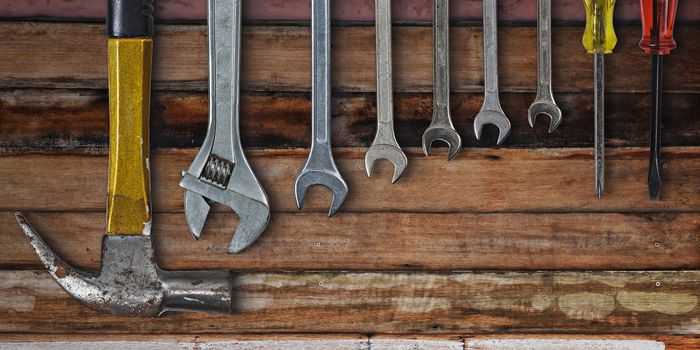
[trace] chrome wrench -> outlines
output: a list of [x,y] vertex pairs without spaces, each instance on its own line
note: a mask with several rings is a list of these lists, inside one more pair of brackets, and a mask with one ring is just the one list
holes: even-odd
[[434,141],[439,140],[447,143],[449,147],[448,156],[448,160],[452,159],[458,154],[462,147],[462,140],[459,134],[455,129],[451,120],[450,112],[449,79],[449,0],[434,0],[433,15],[434,73],[434,80],[433,87],[434,91],[433,104],[433,114],[431,124],[422,136],[422,141],[423,151],[426,156],[429,155],[431,147]]
[[310,154],[305,166],[297,177],[295,185],[295,195],[298,208],[302,208],[305,194],[308,188],[315,185],[320,185],[329,189],[333,194],[333,200],[329,212],[329,216],[333,216],[343,204],[348,194],[348,187],[338,170],[334,161],[331,146],[331,88],[330,21],[330,0],[312,0],[312,114],[312,140]]
[[377,98],[377,130],[375,138],[365,157],[365,165],[368,177],[371,177],[372,171],[376,161],[382,159],[390,161],[395,166],[392,180],[393,184],[402,176],[406,169],[408,160],[405,154],[401,149],[395,137],[393,115],[392,67],[391,12],[391,0],[375,0],[376,24]]
[[476,115],[474,123],[474,130],[477,140],[479,140],[483,126],[487,124],[495,124],[499,129],[499,135],[497,144],[502,144],[509,135],[511,128],[511,123],[503,111],[500,104],[498,88],[498,66],[497,43],[497,5],[496,0],[483,0],[483,7],[484,35],[484,59],[485,81],[485,96],[481,111]]
[[550,119],[549,133],[552,133],[559,125],[562,119],[562,112],[554,100],[552,89],[552,65],[551,20],[551,0],[538,0],[538,36],[537,40],[538,46],[538,81],[537,94],[535,100],[529,108],[528,113],[528,120],[531,127],[534,127],[537,116],[540,114],[548,115]]
[[209,122],[208,131],[201,149],[188,170],[184,172],[180,185],[185,190],[185,213],[189,229],[196,239],[200,237],[212,202],[221,203],[233,209],[240,219],[228,249],[228,253],[237,253],[249,246],[262,234],[269,222],[270,212],[267,195],[255,176],[246,159],[240,139],[239,126],[239,92],[241,13],[241,0],[208,0],[209,64]]

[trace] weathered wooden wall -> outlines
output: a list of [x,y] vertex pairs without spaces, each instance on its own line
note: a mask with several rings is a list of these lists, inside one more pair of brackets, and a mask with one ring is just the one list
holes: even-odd
[[533,130],[527,124],[526,111],[535,94],[536,57],[533,1],[502,0],[499,14],[506,25],[499,29],[501,100],[514,128],[504,147],[493,147],[496,131],[487,127],[484,141],[476,142],[470,127],[484,97],[479,1],[453,2],[452,57],[452,115],[466,146],[460,156],[449,164],[442,149],[429,158],[420,154],[420,137],[432,114],[432,50],[429,0],[395,0],[395,18],[403,24],[394,30],[397,136],[411,158],[405,178],[391,186],[389,166],[381,163],[372,179],[365,177],[363,158],[375,132],[374,29],[367,22],[373,17],[373,0],[334,1],[333,128],[336,160],[352,191],[340,215],[330,219],[324,217],[331,195],[321,189],[311,189],[303,212],[296,211],[292,182],[306,159],[310,137],[310,33],[308,25],[308,1],[247,1],[243,36],[242,135],[252,165],[270,197],[274,216],[267,232],[251,248],[236,256],[224,254],[237,217],[218,206],[200,242],[192,241],[184,223],[178,173],[189,165],[204,137],[207,121],[205,0],[159,2],[156,47],[152,119],[154,231],[159,263],[167,269],[226,268],[236,271],[234,315],[169,314],[157,319],[133,320],[97,314],[70,299],[45,272],[14,221],[14,211],[24,211],[49,242],[68,262],[92,271],[99,266],[99,246],[104,227],[108,134],[105,44],[102,3],[86,0],[26,2],[0,1],[0,127],[0,348],[97,349],[101,348],[372,349],[505,349],[604,350],[700,349],[700,117],[700,25],[700,1],[683,0],[676,38],[680,45],[666,61],[663,140],[663,199],[657,203],[646,200],[649,88],[649,60],[637,46],[639,35],[637,0],[618,0],[618,50],[607,59],[606,129],[608,150],[606,196],[598,201],[593,190],[592,61],[580,45],[582,12],[578,0],[554,1],[554,94],[565,115],[558,131],[547,135],[544,117]]

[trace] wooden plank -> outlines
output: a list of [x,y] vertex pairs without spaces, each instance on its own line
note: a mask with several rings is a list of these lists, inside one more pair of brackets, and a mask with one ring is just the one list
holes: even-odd
[[566,350],[570,349],[581,350],[620,350],[627,349],[636,350],[655,349],[678,350],[695,350],[700,349],[700,337],[696,335],[685,336],[651,335],[638,334],[632,335],[621,335],[573,334],[571,335],[486,335],[468,336],[465,340],[465,349],[474,350]]
[[[515,270],[694,269],[700,267],[699,233],[697,229],[700,219],[700,214],[407,214],[392,213],[372,214],[345,214],[329,221],[322,213],[274,215],[269,228],[257,242],[243,254],[227,255],[226,250],[237,220],[233,214],[216,214],[211,217],[205,234],[200,241],[194,241],[188,231],[183,214],[158,214],[154,220],[154,235],[160,264],[167,269],[221,268],[252,271],[387,270],[461,270],[482,269]],[[104,213],[40,213],[28,215],[31,222],[59,254],[71,263],[82,268],[99,270],[101,240],[104,233]],[[12,213],[0,213],[0,236],[5,237],[5,244],[0,245],[0,267],[8,269],[21,268],[43,268],[17,224]]]
[[[371,180],[367,178],[364,166],[365,149],[338,149],[334,151],[339,168],[349,185],[350,194],[341,212],[427,212],[432,213],[479,212],[696,212],[700,205],[698,173],[700,166],[700,151],[694,147],[664,148],[663,163],[664,192],[661,201],[649,201],[647,195],[648,150],[635,148],[609,149],[606,158],[606,192],[603,201],[594,195],[593,149],[467,149],[454,161],[446,162],[444,149],[429,157],[424,157],[418,149],[408,149],[409,167],[399,183],[392,185],[389,179],[393,170],[388,163],[379,163]],[[0,186],[4,192],[0,207],[1,211],[104,211],[107,180],[107,159],[106,155],[88,154],[45,155],[38,154],[0,155]],[[268,194],[274,212],[298,212],[293,191],[295,179],[308,157],[308,149],[293,150],[259,150],[246,152],[253,168]],[[156,212],[182,212],[182,192],[178,186],[181,170],[188,167],[197,152],[194,148],[153,151],[151,162],[154,206]],[[305,199],[305,212],[327,212],[331,200],[329,192],[315,187],[310,190]],[[435,194],[429,199],[425,193]]]
[[533,332],[652,333],[697,334],[700,329],[700,308],[698,302],[700,271],[620,272],[533,272],[479,273],[461,272],[439,273],[244,273],[236,275],[234,285],[235,311],[229,316],[183,313],[172,313],[160,318],[138,320],[102,315],[83,307],[68,296],[45,271],[1,271],[0,279],[0,323],[0,332],[65,333],[240,333],[281,332],[323,333],[329,332],[364,333],[433,333]]
[[[0,86],[8,87],[27,87],[106,88],[106,42],[103,25],[5,22],[0,25]],[[243,90],[286,91],[310,91],[310,27],[285,26],[277,27],[255,26],[245,28],[243,33],[242,86]],[[206,26],[159,26],[155,45],[154,86],[159,89],[203,90],[207,87]],[[335,92],[368,92],[376,90],[374,29],[370,27],[336,27],[333,32],[333,87]],[[432,92],[432,31],[430,27],[395,27],[394,32],[394,83],[396,92]],[[536,29],[532,27],[504,27],[499,30],[500,85],[503,91],[536,91]],[[553,77],[555,90],[572,92],[591,91],[593,78],[591,58],[580,45],[581,27],[558,27],[553,30]],[[643,92],[649,90],[649,74],[639,74],[647,71],[650,60],[638,47],[639,27],[620,25],[617,29],[619,40],[616,53],[606,59],[607,76],[606,87],[608,92]],[[451,83],[453,92],[483,92],[482,29],[478,27],[455,27],[451,32]],[[700,68],[696,63],[700,53],[699,45],[690,45],[700,34],[700,27],[678,27],[675,36],[680,45],[665,65],[665,92],[700,92]]]
[[228,336],[212,335],[198,336],[176,335],[33,335],[14,335],[0,335],[0,349],[26,350],[107,350],[118,349],[141,350],[167,350],[171,349],[184,350],[224,350],[228,349],[245,350],[292,350],[296,349],[333,350],[369,350],[368,337],[360,335],[293,335],[267,335],[263,336],[245,335],[232,335]]
[[[0,149],[19,151],[50,150],[61,152],[87,148],[103,148],[108,146],[108,104],[106,90],[27,90],[0,90]],[[242,140],[245,147],[274,148],[308,147],[311,137],[310,119],[311,111],[310,95],[306,93],[244,93],[241,103]],[[554,134],[546,134],[548,118],[542,117],[535,129],[530,128],[525,117],[528,108],[534,99],[534,93],[502,93],[503,108],[511,117],[513,128],[506,145],[510,147],[592,147],[593,118],[592,95],[585,93],[559,93],[557,100],[564,113],[564,121]],[[208,99],[205,92],[156,92],[153,97],[151,112],[151,146],[155,148],[186,147],[197,147],[202,144],[207,128]],[[339,147],[369,147],[376,132],[376,101],[374,93],[336,94],[333,103],[333,143]],[[606,135],[609,146],[648,146],[649,94],[625,94],[606,95]],[[687,118],[700,108],[699,94],[670,94],[665,96],[664,125],[661,142],[665,146],[700,146],[700,118]],[[422,134],[430,122],[432,115],[432,95],[428,93],[404,93],[394,98],[396,131],[399,142],[403,147],[420,147]],[[462,134],[464,146],[468,148],[496,144],[497,131],[486,127],[482,141],[477,141],[473,135],[473,118],[480,109],[483,99],[481,93],[456,93],[451,97],[453,120],[456,128]]]
[[[105,19],[106,8],[90,0],[74,0],[31,2],[0,0],[0,17],[11,18],[38,18],[96,20]],[[244,2],[243,11],[244,19],[251,21],[261,20],[274,21],[286,20],[299,21],[306,21],[310,19],[309,1],[300,0],[258,0]],[[156,4],[156,18],[161,21],[204,21],[206,17],[206,0],[159,0]],[[374,21],[374,7],[372,2],[360,0],[346,0],[333,3],[332,16],[335,21]],[[395,0],[393,6],[393,17],[395,21],[430,22],[432,10],[430,0]],[[498,18],[503,21],[535,21],[537,16],[534,3],[515,0],[502,0],[499,4]],[[580,0],[559,0],[553,3],[553,20],[574,21],[583,21],[583,6]],[[455,20],[480,20],[482,16],[481,6],[478,0],[454,2],[451,6],[451,17]],[[625,21],[639,21],[639,6],[637,0],[618,0],[615,13],[615,19]],[[678,13],[679,21],[700,20],[700,8],[695,5],[693,1],[680,1]]]

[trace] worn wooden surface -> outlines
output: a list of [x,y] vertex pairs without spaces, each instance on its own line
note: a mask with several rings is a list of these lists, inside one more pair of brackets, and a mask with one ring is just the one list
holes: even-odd
[[[103,25],[7,22],[0,24],[0,87],[35,87],[106,88],[106,46]],[[311,82],[310,28],[302,26],[254,26],[243,29],[242,50],[242,89],[260,91],[309,91]],[[206,26],[158,26],[155,42],[154,85],[157,89],[190,90],[207,88]],[[370,92],[376,90],[374,27],[336,27],[332,34],[333,46],[332,78],[334,92]],[[413,27],[394,27],[394,91],[399,92],[432,92],[432,28]],[[499,29],[499,84],[502,91],[536,91],[536,29],[532,27],[504,27]],[[581,46],[582,27],[560,27],[553,30],[553,86],[555,91],[588,92],[592,90],[593,69],[592,58]],[[616,53],[606,58],[606,92],[645,92],[650,90],[649,74],[650,60],[638,46],[640,34],[638,26],[621,26],[616,29],[619,41]],[[453,92],[483,92],[482,28],[472,26],[462,26],[451,29],[451,86]],[[665,92],[700,92],[700,66],[696,65],[700,52],[700,45],[691,45],[700,34],[700,27],[677,27],[675,34],[680,46],[665,63]]]
[[[430,273],[307,272],[289,273],[236,273],[234,284],[235,303],[234,313],[228,316],[174,313],[155,319],[142,319],[135,323],[133,319],[102,315],[83,307],[64,292],[45,271],[6,271],[0,272],[0,292],[6,296],[0,305],[0,332],[31,332],[129,333],[137,332],[176,333],[185,330],[189,333],[250,332],[285,332],[418,333],[547,332],[620,332],[624,333],[657,332],[680,334],[696,334],[700,325],[700,308],[698,304],[700,271],[629,272],[542,272],[524,273],[514,272],[492,273],[452,272]],[[80,315],[68,319],[63,315]]]
[[[0,91],[0,147],[9,152],[42,150],[56,152],[74,152],[86,149],[104,148],[108,146],[107,92],[103,90],[76,90],[18,89]],[[253,92],[242,95],[241,124],[243,146],[255,148],[273,148],[308,147],[311,139],[310,117],[311,113],[310,94],[303,92],[264,93]],[[508,147],[528,148],[547,147],[593,147],[592,95],[588,93],[559,93],[557,101],[566,118],[555,134],[547,134],[548,118],[539,118],[536,130],[529,128],[526,115],[535,93],[501,93],[503,108],[511,118],[513,129],[506,143]],[[202,143],[206,133],[208,100],[205,92],[156,92],[153,97],[151,112],[151,143],[153,148],[196,147]],[[333,144],[338,147],[369,147],[376,131],[376,99],[374,93],[340,93],[333,96]],[[605,96],[608,104],[606,130],[608,147],[646,146],[648,142],[648,123],[649,95],[645,93],[619,93]],[[700,106],[700,93],[683,93],[666,95],[662,143],[666,146],[700,146],[700,118],[693,118]],[[432,116],[432,93],[403,93],[394,98],[396,131],[399,143],[404,147],[420,147],[422,134],[429,124]],[[464,148],[485,147],[496,143],[497,131],[488,125],[480,142],[473,135],[473,121],[483,102],[483,93],[458,93],[451,96],[453,122],[463,138]]]
[[[236,272],[234,315],[169,314],[159,319],[133,320],[96,314],[68,297],[44,271],[14,222],[13,211],[22,210],[64,259],[86,270],[97,270],[104,222],[108,141],[104,25],[86,24],[105,15],[103,6],[84,0],[11,2],[0,0],[0,29],[0,285],[0,348],[160,348],[317,349],[612,350],[700,349],[700,293],[700,135],[697,115],[700,105],[699,11],[696,0],[683,0],[676,38],[680,46],[666,62],[663,140],[663,201],[650,203],[646,197],[649,90],[649,59],[638,47],[637,0],[619,0],[617,13],[619,45],[606,60],[607,191],[602,201],[593,192],[592,62],[581,46],[580,0],[554,1],[554,90],[566,118],[557,132],[547,135],[544,117],[533,130],[526,123],[526,109],[534,97],[536,68],[534,1],[500,0],[500,20],[511,22],[499,29],[501,101],[514,126],[505,148],[492,148],[496,130],[486,128],[483,142],[475,142],[471,129],[483,97],[482,36],[479,1],[454,1],[451,50],[452,116],[467,146],[456,160],[446,163],[444,148],[429,158],[420,155],[420,137],[432,114],[432,41],[429,0],[395,0],[395,19],[404,23],[393,30],[397,136],[409,155],[409,170],[400,182],[391,186],[389,164],[380,163],[372,180],[365,177],[363,156],[375,133],[374,28],[363,21],[372,21],[373,0],[334,1],[333,58],[333,131],[336,160],[352,191],[340,215],[327,220],[328,192],[314,187],[302,212],[296,210],[292,184],[307,157],[310,134],[310,38],[307,1],[294,0],[247,2],[243,46],[242,136],[250,162],[269,195],[274,214],[268,231],[249,250],[234,256],[223,254],[238,218],[217,205],[200,241],[192,240],[184,225],[179,173],[189,165],[204,137],[207,120],[206,73],[206,32],[202,0],[158,1],[158,26],[152,111],[154,230],[159,264],[168,269],[228,268]],[[25,22],[41,17],[51,22]]]
[[[106,13],[105,5],[91,0],[55,0],[33,1],[0,0],[0,18],[32,18],[66,20],[103,20]],[[245,20],[292,21],[307,21],[310,17],[310,2],[306,0],[245,0],[243,4],[243,14]],[[204,21],[206,17],[206,0],[160,0],[155,2],[157,21]],[[337,21],[374,21],[374,2],[365,0],[344,0],[332,2],[332,18]],[[392,14],[395,21],[428,22],[432,20],[432,6],[430,0],[393,0]],[[534,22],[536,18],[536,7],[533,1],[509,0],[500,0],[499,5],[499,21],[525,21]],[[579,0],[558,0],[553,2],[552,14],[555,20],[572,21],[583,21],[585,17],[583,3]],[[451,17],[455,20],[481,20],[482,12],[481,0],[451,1]],[[639,5],[637,0],[617,0],[615,19],[625,21],[639,21]],[[700,7],[696,6],[696,0],[679,1],[678,21],[687,21],[700,19]]]
[[0,349],[38,349],[67,350],[128,348],[134,350],[151,350],[170,349],[191,350],[206,349],[217,350],[221,349],[254,350],[260,349],[271,350],[293,349],[342,350],[479,350],[664,350],[694,350],[700,347],[695,336],[640,335],[628,336],[602,335],[549,335],[527,336],[490,335],[482,336],[473,335],[435,336],[395,336],[377,335],[373,336],[312,334],[302,335],[273,334],[261,336],[239,335],[207,335],[197,336],[175,335],[99,335],[36,335],[9,334],[0,336]]

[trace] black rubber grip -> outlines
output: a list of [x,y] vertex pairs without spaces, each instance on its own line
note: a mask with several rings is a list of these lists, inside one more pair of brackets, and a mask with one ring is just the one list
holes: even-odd
[[152,37],[154,30],[154,22],[153,18],[154,6],[154,0],[108,0],[108,9],[107,28],[109,37],[114,38],[123,38]]

